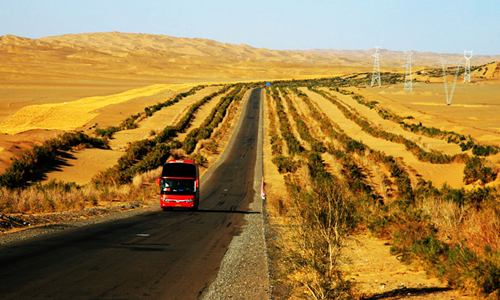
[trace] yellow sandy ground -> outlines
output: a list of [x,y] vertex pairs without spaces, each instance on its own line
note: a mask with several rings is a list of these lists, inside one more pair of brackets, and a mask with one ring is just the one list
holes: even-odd
[[84,149],[71,153],[73,157],[64,162],[68,165],[62,166],[55,171],[46,174],[47,178],[43,181],[46,182],[52,180],[57,180],[67,182],[74,182],[80,185],[83,185],[89,183],[94,175],[100,171],[103,171],[115,165],[117,160],[123,155],[122,151],[109,150],[88,148],[89,149]]
[[496,83],[485,84],[481,82],[470,84],[457,84],[453,97],[451,105],[447,106],[443,84],[435,84],[415,83],[412,93],[402,92],[403,88],[402,84],[379,88],[351,88],[347,89],[365,96],[366,100],[379,102],[381,106],[404,116],[412,115],[416,122],[421,122],[426,126],[456,132],[466,136],[470,135],[482,143],[500,145],[500,97],[500,85]]
[[125,130],[115,133],[114,137],[110,141],[110,147],[116,150],[125,148],[129,142],[132,142],[145,139],[149,137],[152,130],[158,132],[165,128],[166,126],[175,124],[186,112],[190,106],[204,97],[220,89],[220,86],[211,86],[197,92],[193,95],[189,95],[173,105],[162,109],[156,112],[150,117],[145,119],[139,123],[139,127],[131,130]]
[[338,108],[328,100],[312,92],[304,90],[308,95],[323,111],[329,118],[340,126],[346,134],[355,139],[361,141],[369,147],[375,150],[381,151],[388,155],[396,157],[402,157],[405,163],[417,171],[418,174],[422,175],[425,180],[431,180],[435,185],[441,187],[446,181],[451,187],[458,188],[463,186],[462,180],[464,164],[444,164],[440,165],[421,162],[411,153],[406,150],[404,145],[373,137],[365,132],[354,122],[346,118]]
[[159,84],[131,90],[120,93],[107,96],[101,96],[89,97],[74,101],[62,103],[37,105],[33,105],[24,107],[13,115],[7,118],[0,126],[0,133],[14,134],[35,129],[72,130],[81,127],[100,114],[96,110],[107,106],[122,103],[140,97],[152,96],[166,90],[173,90],[175,91],[201,84],[202,83],[189,83],[187,84]]
[[[424,269],[406,265],[401,263],[396,256],[392,256],[389,251],[390,247],[385,241],[378,239],[367,234],[359,234],[351,237],[348,243],[345,255],[348,262],[344,265],[344,269],[350,274],[352,279],[355,283],[355,289],[361,294],[368,296],[372,296],[376,299],[413,299],[417,300],[424,299],[438,300],[445,299],[455,299],[468,300],[475,299],[475,297],[465,295],[453,290],[446,290],[447,284],[441,282],[437,279],[428,277]],[[426,292],[426,289],[437,289],[433,292]]]
[[377,110],[371,109],[369,107],[360,104],[349,95],[345,95],[329,90],[325,88],[324,90],[337,97],[342,102],[353,108],[372,123],[382,130],[402,136],[414,142],[427,151],[435,150],[442,151],[450,155],[458,154],[462,153],[461,149],[458,144],[449,143],[445,140],[427,137],[426,136],[410,132],[405,130],[398,124],[392,121],[381,118]]
[[[272,162],[272,155],[270,139],[269,132],[268,134],[270,120],[269,115],[268,103],[269,99],[265,95],[263,107],[264,108],[263,121],[263,136],[263,172],[265,179],[265,187],[267,194],[268,198],[271,201],[277,197],[283,196],[286,190],[285,186],[285,182],[282,175],[280,175],[276,167]],[[275,120],[275,124],[279,126],[278,120]],[[268,206],[269,209],[272,209],[272,206]]]

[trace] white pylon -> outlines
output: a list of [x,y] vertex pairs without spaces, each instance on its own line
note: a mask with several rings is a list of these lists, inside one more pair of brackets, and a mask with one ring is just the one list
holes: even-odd
[[376,80],[377,82],[378,80],[379,87],[381,87],[381,82],[380,71],[379,60],[380,56],[379,52],[378,52],[381,47],[382,46],[376,46],[375,49],[375,54],[371,55],[375,58],[374,61],[373,73],[372,76],[371,86],[372,88]]
[[[450,105],[452,100],[453,95],[456,84],[457,79],[459,70],[462,63],[462,61],[447,61],[441,60],[442,68],[443,69],[444,85],[447,105]],[[448,95],[448,89],[446,75],[446,71],[445,64],[452,64],[456,65],[456,70],[454,80],[451,91],[450,95]]]
[[405,55],[407,56],[407,61],[405,67],[406,65],[405,83],[404,87],[404,91],[407,91],[412,92],[412,64],[411,57],[413,53],[413,51],[405,51]]
[[464,83],[468,82],[469,84],[471,80],[470,62],[470,58],[471,59],[473,51],[471,49],[470,51],[464,50],[465,65],[464,78]]

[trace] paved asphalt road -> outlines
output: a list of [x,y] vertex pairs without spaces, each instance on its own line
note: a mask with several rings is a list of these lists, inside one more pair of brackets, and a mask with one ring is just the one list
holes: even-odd
[[222,163],[213,171],[208,179],[202,178],[200,208],[197,212],[182,211],[164,212],[160,210],[125,219],[83,227],[73,228],[27,241],[0,247],[0,299],[196,299],[215,278],[222,259],[233,236],[238,234],[244,215],[255,195],[253,188],[259,120],[259,105],[261,89],[256,89],[251,92],[234,144]]

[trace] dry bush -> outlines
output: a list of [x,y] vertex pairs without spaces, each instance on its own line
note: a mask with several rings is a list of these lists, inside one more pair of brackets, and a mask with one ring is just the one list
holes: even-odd
[[471,250],[480,255],[485,255],[485,249],[491,249],[488,251],[495,253],[500,250],[500,209],[496,206],[490,206],[479,211],[477,210],[472,210],[468,215],[466,219],[458,229],[462,234],[463,239],[466,240],[466,244]]
[[210,141],[210,139],[202,139],[204,140],[199,140],[195,148],[192,152],[191,154],[199,154],[201,149],[204,149],[205,145],[206,147],[207,141]]
[[141,174],[143,178],[143,182],[145,182],[151,184],[153,183],[156,184],[157,179],[161,174],[162,170],[162,166],[161,166],[157,168],[158,169],[148,171],[142,174]]
[[3,213],[31,213],[52,212],[76,209],[80,209],[85,207],[85,201],[80,191],[76,186],[68,188],[52,187],[48,188],[44,188],[40,186],[33,186],[25,189],[10,189],[2,188],[0,194],[0,208]]
[[155,200],[156,186],[155,182],[161,168],[154,170],[135,176],[133,184],[129,184],[100,187],[91,184],[80,187],[73,183],[51,182],[44,185],[36,185],[23,189],[14,189],[0,188],[0,213],[41,213],[67,211],[102,205],[114,205],[113,202],[149,202]]
[[483,255],[486,247],[490,247],[493,252],[500,251],[500,210],[497,206],[489,205],[480,209],[474,209],[473,207],[460,205],[455,202],[434,197],[425,199],[421,205],[423,212],[430,216],[430,221],[437,230],[437,233],[440,240],[450,243],[459,243],[465,241],[465,245],[476,254]]
[[153,170],[148,171],[144,173],[137,174],[133,177],[132,181],[132,185],[134,189],[139,189],[147,185],[154,184],[156,184],[157,180],[158,177],[161,176],[162,168],[162,166],[159,167]]
[[171,153],[171,157],[168,158],[170,159],[182,159],[187,156],[187,155],[185,150],[181,148],[177,148],[179,149],[172,149],[170,153]]
[[132,185],[136,188],[139,188],[143,186],[143,175],[141,174],[137,174],[133,177],[132,181]]
[[456,241],[460,241],[460,237],[457,233],[457,231],[464,218],[467,213],[464,208],[459,206],[457,203],[443,199],[439,197],[432,197],[426,199],[419,205],[423,212],[430,217],[430,223],[437,228],[440,240]]
[[290,209],[290,204],[288,200],[281,195],[277,195],[274,193],[268,193],[267,192],[266,197],[267,206],[271,214],[272,215],[276,217],[283,217],[287,215]]
[[340,257],[348,234],[354,226],[353,213],[354,208],[344,186],[337,182],[314,182],[309,190],[302,184],[295,182],[289,186],[292,199],[292,205],[290,209],[291,225],[285,235],[290,237],[281,246],[289,272],[288,278],[294,282],[297,287],[302,286],[307,292],[307,298],[318,299],[347,299],[353,297],[350,281],[344,280],[344,275],[340,268]]

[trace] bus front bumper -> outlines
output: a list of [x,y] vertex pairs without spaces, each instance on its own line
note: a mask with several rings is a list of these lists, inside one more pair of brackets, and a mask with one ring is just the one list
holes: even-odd
[[190,208],[194,207],[195,202],[195,198],[181,199],[175,199],[168,197],[161,197],[161,207],[183,207]]

